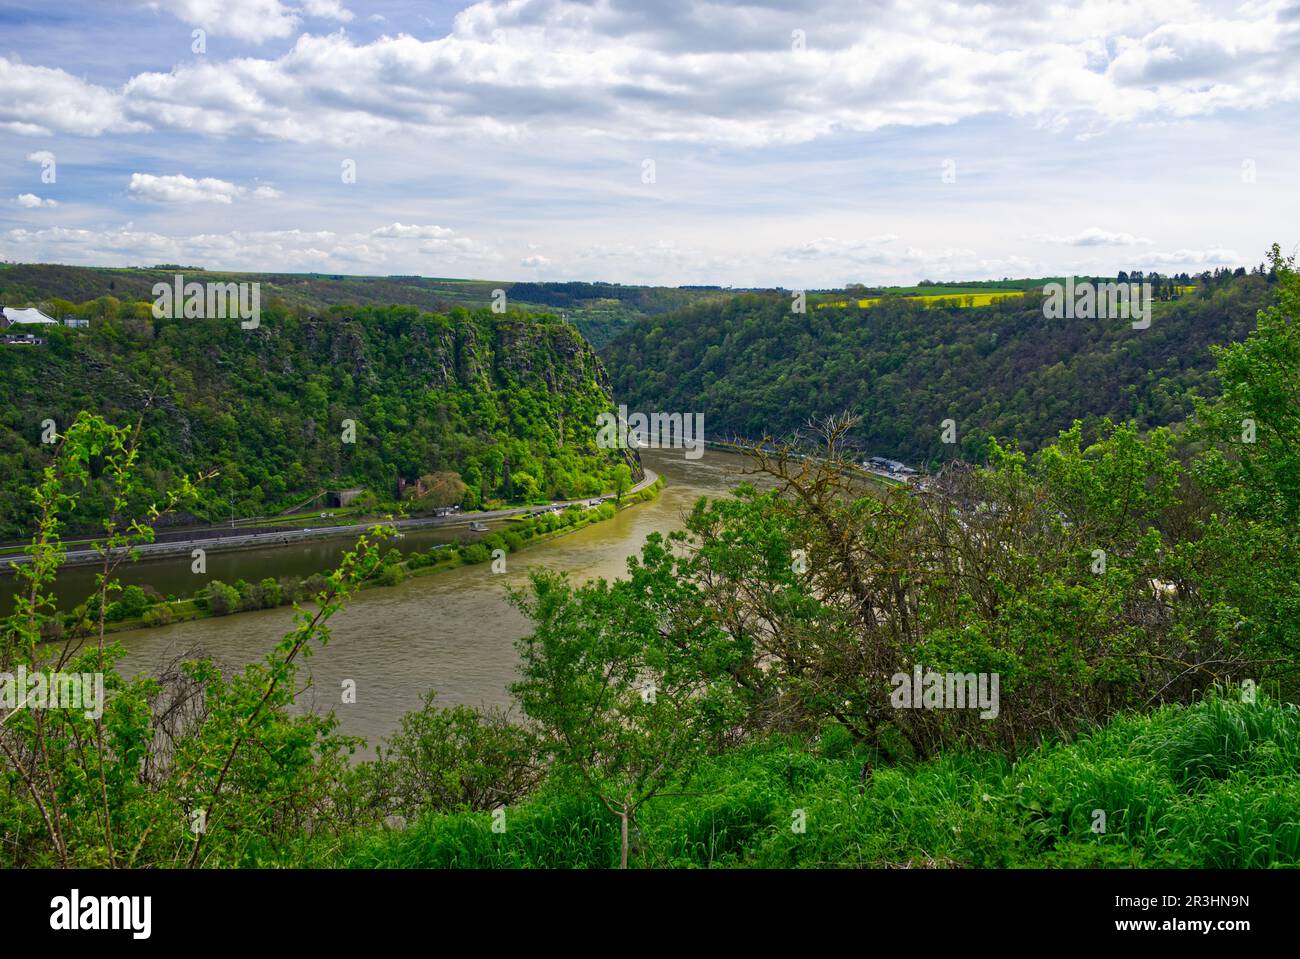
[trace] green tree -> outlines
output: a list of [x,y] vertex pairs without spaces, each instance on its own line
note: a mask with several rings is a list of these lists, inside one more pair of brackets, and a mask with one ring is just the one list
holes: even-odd
[[[677,617],[684,589],[671,570],[657,563],[645,567],[633,562],[631,580],[571,586],[564,578],[543,572],[533,573],[530,595],[515,595],[516,602],[536,623],[531,634],[518,642],[523,679],[511,688],[525,712],[541,728],[542,747],[552,753],[563,770],[576,775],[620,822],[620,868],[628,867],[630,829],[640,808],[676,779],[685,776],[710,748],[715,748],[738,713],[730,685],[715,681],[717,669],[730,657],[725,635],[707,624]],[[656,557],[664,555],[662,541],[655,534],[646,547]]]
[[[193,485],[184,480],[141,520],[127,517],[125,507],[143,492],[136,470],[138,429],[113,427],[94,415],[81,414],[70,426],[34,494],[40,522],[29,549],[33,561],[15,572],[25,586],[0,628],[0,670],[26,669],[29,674],[100,674],[106,698],[83,709],[12,708],[0,720],[0,795],[0,832],[23,839],[5,846],[5,865],[108,867],[234,865],[257,860],[312,819],[329,815],[328,798],[343,774],[343,753],[356,744],[334,734],[331,718],[290,715],[297,659],[328,638],[327,620],[378,564],[378,549],[364,536],[316,596],[313,611],[296,610],[295,627],[265,658],[227,680],[210,660],[187,661],[160,677],[125,677],[114,668],[125,650],[105,637],[107,597],[119,591],[116,568],[153,538],[152,523],[177,503],[193,501]],[[45,642],[46,627],[58,618],[59,601],[51,589],[64,554],[57,530],[92,476],[92,466],[111,498],[98,548],[102,556],[95,598],[67,623],[59,642]],[[392,529],[375,528],[374,536],[391,536]]]
[[621,502],[621,497],[632,487],[631,479],[632,475],[630,467],[624,463],[619,463],[614,469],[613,475],[614,479],[614,487],[617,499]]
[[425,695],[423,706],[402,716],[400,730],[379,748],[376,762],[359,767],[354,779],[366,805],[378,815],[395,814],[411,817],[427,811],[489,810],[521,800],[537,782],[542,771],[534,756],[533,738],[527,729],[512,723],[501,709],[480,711],[467,706],[437,707],[433,691]]
[[1221,396],[1199,402],[1192,438],[1203,446],[1194,470],[1210,501],[1199,518],[1199,538],[1180,552],[1189,576],[1203,579],[1206,601],[1216,605],[1241,641],[1257,649],[1270,663],[1267,672],[1282,679],[1292,691],[1298,686],[1293,663],[1300,657],[1300,506],[1300,279],[1293,260],[1284,258],[1276,244],[1270,253],[1271,271],[1277,281],[1277,301],[1259,313],[1256,328],[1242,341],[1215,351]]

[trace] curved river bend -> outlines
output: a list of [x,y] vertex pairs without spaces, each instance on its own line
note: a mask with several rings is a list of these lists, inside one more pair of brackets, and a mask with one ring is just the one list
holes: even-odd
[[[507,686],[517,678],[515,641],[527,633],[529,621],[508,603],[505,588],[526,586],[529,569],[540,567],[568,573],[574,581],[625,576],[627,556],[636,555],[649,532],[677,530],[698,496],[723,496],[738,483],[745,461],[741,456],[713,451],[691,462],[679,451],[642,451],[646,463],[668,481],[658,498],[620,512],[614,518],[510,555],[507,573],[493,574],[489,562],[407,581],[395,587],[362,591],[332,621],[332,640],[301,665],[298,682],[311,681],[298,700],[299,707],[324,712],[334,709],[343,733],[364,737],[371,747],[397,729],[401,715],[419,706],[426,691],[436,690],[440,705],[510,705]],[[263,656],[290,627],[290,609],[280,608],[117,634],[129,652],[121,667],[126,672],[151,671],[200,646],[225,667],[237,667]],[[228,583],[240,577],[249,580],[291,572],[300,575],[325,568],[346,544],[313,544],[274,550],[209,555],[209,573]],[[152,582],[165,592],[178,588],[162,580],[182,575],[186,593],[195,588],[186,558],[135,564],[123,580]],[[356,682],[356,703],[341,703],[342,682],[350,679]]]

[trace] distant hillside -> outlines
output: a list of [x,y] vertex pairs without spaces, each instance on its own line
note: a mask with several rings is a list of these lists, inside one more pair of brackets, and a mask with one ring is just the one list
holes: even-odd
[[[457,471],[469,487],[464,502],[580,496],[615,488],[622,455],[595,448],[596,414],[611,407],[608,380],[594,352],[572,326],[549,316],[453,308],[448,315],[421,312],[413,307],[338,309],[312,319],[299,318],[281,307],[264,305],[259,329],[245,331],[233,320],[154,320],[142,304],[93,321],[89,330],[47,328],[45,347],[0,345],[0,378],[8,394],[0,418],[0,537],[23,535],[31,521],[29,489],[51,454],[40,442],[41,422],[49,417],[63,430],[81,409],[94,410],[123,425],[143,415],[145,476],[160,490],[174,473],[218,469],[221,476],[207,486],[198,513],[212,517],[228,516],[232,499],[239,515],[267,514],[327,487],[365,486],[382,501],[396,498],[398,478],[410,481],[434,471]],[[84,499],[79,517],[89,522],[105,509],[93,494]],[[342,442],[343,420],[356,423],[356,443]]]
[[749,437],[792,432],[812,418],[849,410],[864,417],[857,439],[865,450],[919,463],[952,458],[955,449],[940,442],[941,421],[955,419],[961,456],[982,459],[987,434],[1013,439],[1036,449],[1076,419],[1132,418],[1145,427],[1182,421],[1191,410],[1190,389],[1213,394],[1211,345],[1241,339],[1254,327],[1256,313],[1271,295],[1268,275],[1199,277],[1196,291],[1175,302],[1156,302],[1150,329],[1134,330],[1126,320],[1045,319],[1040,290],[989,306],[954,307],[887,297],[869,306],[814,304],[803,314],[792,313],[789,294],[746,295],[639,320],[602,351],[619,401],[638,411],[704,412],[707,435],[737,434]]
[[192,279],[223,282],[260,281],[263,304],[275,302],[288,309],[320,313],[332,306],[349,305],[369,306],[410,305],[431,312],[444,312],[456,305],[472,308],[490,306],[496,289],[505,290],[509,305],[554,312],[567,318],[597,349],[604,345],[626,325],[641,315],[655,315],[728,294],[716,288],[669,288],[600,283],[512,283],[507,281],[446,279],[412,276],[373,277],[321,274],[235,273],[179,267],[162,267],[145,269],[85,267],[44,264],[0,264],[0,305],[21,306],[31,302],[55,299],[77,304],[108,295],[119,300],[151,301],[154,283],[169,282],[178,271]]

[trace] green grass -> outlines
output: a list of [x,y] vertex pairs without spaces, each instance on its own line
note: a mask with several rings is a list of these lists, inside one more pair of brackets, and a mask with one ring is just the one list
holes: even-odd
[[[835,728],[812,744],[780,739],[747,745],[714,759],[668,796],[652,800],[642,813],[632,864],[642,867],[1099,867],[1261,868],[1300,865],[1300,711],[1262,697],[1252,705],[1214,698],[1192,707],[1167,707],[1149,714],[1123,716],[1072,743],[1041,746],[1016,763],[991,754],[955,753],[918,765],[878,767],[861,791],[858,776],[864,756]],[[356,867],[471,867],[602,868],[617,865],[617,822],[597,801],[554,781],[506,816],[506,831],[493,834],[489,814],[427,815],[405,830],[363,831],[330,850],[326,864]],[[1106,813],[1106,831],[1093,831],[1098,808]],[[794,831],[799,810],[806,829]]]
[[405,831],[381,830],[356,846],[339,864],[354,868],[607,868],[618,865],[619,836],[616,822],[596,800],[558,789],[543,790],[533,801],[516,810],[506,810],[503,832],[493,833],[491,815],[468,813],[421,819]]

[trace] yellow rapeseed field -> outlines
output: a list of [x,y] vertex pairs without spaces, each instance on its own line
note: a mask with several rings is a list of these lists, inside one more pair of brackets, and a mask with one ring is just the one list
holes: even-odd
[[[934,294],[900,297],[905,300],[918,301],[930,305],[937,301],[949,301],[958,307],[979,306],[986,306],[994,302],[1023,297],[1025,291],[993,291],[989,292],[954,294]],[[879,304],[883,297],[857,300],[857,306],[864,309]],[[837,301],[818,304],[818,308],[829,307],[842,308],[848,306],[848,301]]]

